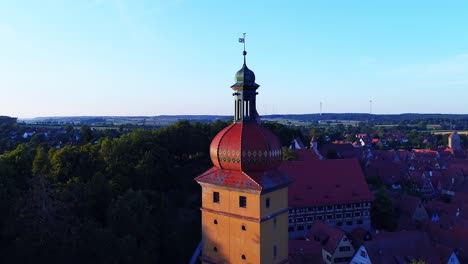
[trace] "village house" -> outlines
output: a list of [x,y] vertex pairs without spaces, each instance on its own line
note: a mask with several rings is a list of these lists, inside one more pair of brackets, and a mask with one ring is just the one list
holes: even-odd
[[406,263],[421,260],[431,264],[442,263],[460,263],[455,254],[450,255],[449,262],[442,262],[441,257],[431,242],[428,235],[424,232],[412,231],[399,231],[401,232],[382,233],[376,236],[373,240],[365,241],[352,258],[350,262],[352,264],[383,264]]
[[348,263],[352,256],[354,255],[355,249],[350,240],[343,230],[339,228],[320,221],[316,221],[312,226],[311,229],[307,232],[306,237],[307,240],[319,242],[322,247],[322,256],[323,262],[327,264],[336,263]]

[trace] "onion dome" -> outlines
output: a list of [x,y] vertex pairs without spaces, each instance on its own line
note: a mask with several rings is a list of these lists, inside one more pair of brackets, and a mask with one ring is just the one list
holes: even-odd
[[247,53],[247,52],[244,51],[244,63],[242,68],[236,73],[235,78],[236,83],[230,87],[233,88],[231,89],[238,90],[242,88],[251,88],[256,89],[260,86],[259,85],[255,83],[255,75],[253,71],[248,68],[245,61],[245,57]]
[[222,169],[240,171],[261,171],[273,169],[279,166],[282,158],[281,146],[276,136],[269,130],[263,127],[256,122],[245,122],[243,123],[234,123],[219,132],[210,145],[210,157],[215,167]]

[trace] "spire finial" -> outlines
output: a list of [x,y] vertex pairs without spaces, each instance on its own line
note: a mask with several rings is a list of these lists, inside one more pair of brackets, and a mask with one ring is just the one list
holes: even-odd
[[244,60],[244,66],[246,63],[246,57],[247,53],[245,47],[245,39],[246,33],[243,33],[243,38],[239,38],[239,42],[242,43],[243,43],[244,48],[243,52]]

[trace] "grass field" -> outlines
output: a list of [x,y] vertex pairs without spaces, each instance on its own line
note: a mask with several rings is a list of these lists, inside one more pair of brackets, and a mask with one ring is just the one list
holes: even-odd
[[[452,133],[452,131],[435,131],[434,134],[439,134],[443,135]],[[463,135],[461,134],[465,135],[468,135],[468,131],[457,131],[458,134]]]

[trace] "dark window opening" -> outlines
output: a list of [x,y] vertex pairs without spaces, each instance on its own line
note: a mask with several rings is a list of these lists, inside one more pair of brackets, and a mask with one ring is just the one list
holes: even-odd
[[367,255],[365,251],[361,250],[360,253],[361,257],[366,258],[367,258]]
[[270,208],[270,198],[267,198],[266,201],[266,208]]
[[247,204],[247,198],[244,196],[240,196],[239,199],[239,207],[246,208]]
[[246,229],[245,225],[242,225],[242,230],[245,231],[246,231]]
[[246,258],[244,254],[241,256],[244,261]]
[[218,224],[218,222],[215,218],[214,223],[214,224]]
[[217,252],[218,250],[216,246],[214,247],[213,248],[214,252]]
[[213,192],[213,203],[219,203],[220,199],[219,192]]
[[274,245],[273,250],[273,254],[276,259],[277,253],[277,247],[278,246]]
[[351,250],[349,246],[341,246],[343,247],[339,247],[339,250],[340,252],[349,251]]

